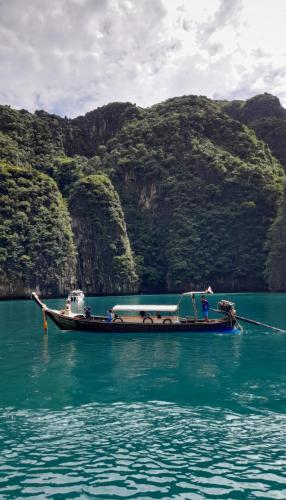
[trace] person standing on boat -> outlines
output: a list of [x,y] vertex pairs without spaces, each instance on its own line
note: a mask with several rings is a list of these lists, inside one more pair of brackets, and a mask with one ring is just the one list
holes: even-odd
[[201,300],[202,308],[204,319],[204,320],[208,322],[209,321],[208,317],[209,311],[209,303],[205,296],[206,295],[202,295]]
[[71,313],[71,300],[68,298],[66,302],[64,310],[64,314],[69,316]]

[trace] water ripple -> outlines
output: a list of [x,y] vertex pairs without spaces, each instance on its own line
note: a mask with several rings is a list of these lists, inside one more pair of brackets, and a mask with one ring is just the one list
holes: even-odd
[[109,405],[91,404],[76,408],[68,407],[61,411],[40,410],[36,411],[7,409],[0,411],[0,431],[1,443],[0,466],[0,495],[3,499],[24,497],[35,498],[129,498],[162,499],[245,498],[286,498],[286,472],[285,446],[286,416],[272,413],[241,415],[215,408],[191,408],[153,401],[147,404],[113,404]]

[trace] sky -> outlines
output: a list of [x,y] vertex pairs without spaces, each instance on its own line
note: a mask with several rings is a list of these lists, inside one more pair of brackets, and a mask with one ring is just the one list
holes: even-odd
[[63,116],[74,117],[113,101],[130,102],[146,107],[174,96],[195,94],[217,99],[246,99],[259,93],[268,92],[277,96],[286,108],[286,0],[280,0],[0,0],[0,104],[7,104],[14,108],[34,111],[39,108]]

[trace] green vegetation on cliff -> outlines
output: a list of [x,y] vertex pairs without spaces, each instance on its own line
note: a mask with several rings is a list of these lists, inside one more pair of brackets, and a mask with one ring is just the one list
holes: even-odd
[[106,142],[118,132],[125,122],[135,119],[140,115],[139,110],[136,106],[129,103],[113,103],[73,119],[64,119],[58,116],[49,114],[42,110],[32,114],[24,110],[16,111],[7,106],[0,106],[0,159],[5,159],[11,163],[18,165],[31,165],[53,176],[55,158],[65,156],[72,157],[76,155],[90,157],[94,156],[98,147]]
[[72,216],[74,233],[77,241],[78,257],[78,280],[80,287],[84,285],[87,292],[92,292],[96,289],[100,293],[136,291],[138,279],[136,272],[129,242],[127,235],[125,222],[119,198],[110,181],[105,175],[92,175],[80,179],[75,185],[69,199],[70,212]]
[[2,296],[24,296],[29,291],[39,288],[46,294],[59,294],[67,291],[75,278],[75,251],[69,217],[66,206],[53,180],[31,168],[12,167],[0,163],[0,211],[1,215],[0,236],[0,288]]
[[[36,284],[47,293],[63,293],[71,282],[75,269],[75,251],[72,240],[77,250],[75,283],[89,293],[116,293],[137,291],[138,284],[142,291],[178,291],[212,284],[216,289],[243,290],[266,289],[268,282],[272,289],[285,289],[282,256],[286,249],[286,241],[278,239],[285,229],[285,201],[280,207],[284,175],[280,162],[286,167],[286,112],[275,97],[265,94],[246,101],[218,102],[202,97],[190,96],[171,99],[147,109],[138,108],[130,103],[113,103],[71,120],[39,111],[33,115],[24,110],[16,111],[7,106],[0,106],[0,158],[5,182],[1,188],[1,229],[2,286],[0,296],[7,295],[8,286],[12,286],[10,294],[21,295]],[[23,201],[23,184],[17,178],[30,179]],[[18,199],[32,205],[25,210],[18,207]],[[13,213],[12,220],[22,220],[22,225],[10,224],[10,209]],[[41,282],[41,277],[49,265],[52,271]],[[52,220],[56,227],[47,240]],[[44,212],[49,226],[40,223]],[[60,227],[64,243],[58,239]],[[36,222],[37,239],[32,231]],[[45,260],[45,255],[49,255],[49,264]],[[3,229],[8,224],[10,233]],[[13,199],[12,208],[7,202]]]
[[118,132],[125,122],[135,119],[139,116],[139,109],[130,103],[121,103],[115,102],[89,112],[84,116],[80,116],[72,120],[68,120],[64,123],[65,137],[64,148],[67,156],[82,155],[88,157],[92,157],[96,152],[98,146],[104,144]]
[[272,157],[266,145],[257,139],[254,133],[222,112],[219,106],[207,98],[190,97],[171,99],[146,111],[140,120],[130,122],[108,143],[103,162],[104,167],[111,177],[120,194],[126,217],[128,231],[136,255],[141,264],[142,289],[147,290],[181,290],[213,282],[218,287],[232,289],[252,289],[265,287],[263,275],[266,256],[265,244],[269,227],[276,213],[277,203],[281,189],[283,172],[277,161]]
[[64,120],[54,115],[50,115],[42,111],[38,111],[34,115],[24,110],[17,111],[12,109],[8,106],[0,106],[0,159],[4,159],[11,164],[15,165],[32,166],[51,175],[53,161],[55,156],[63,154],[63,126]]
[[237,120],[246,124],[254,130],[258,138],[264,140],[269,146],[273,154],[281,163],[286,170],[286,111],[281,105],[278,98],[272,95],[265,93],[265,94],[256,96],[246,101],[223,102],[223,107],[228,114]]
[[271,229],[269,245],[269,254],[267,262],[266,275],[270,290],[275,291],[286,291],[286,184],[285,182],[284,191],[284,196],[283,201],[278,211],[278,214]]

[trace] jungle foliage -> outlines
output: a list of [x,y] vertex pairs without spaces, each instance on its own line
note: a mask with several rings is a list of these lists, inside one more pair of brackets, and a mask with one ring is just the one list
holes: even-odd
[[269,251],[266,268],[266,277],[270,290],[275,291],[286,291],[286,216],[286,182],[284,188],[284,198],[279,208],[277,216],[272,226],[268,243]]
[[281,105],[278,98],[267,93],[256,96],[244,102],[240,101],[224,102],[223,107],[228,114],[237,120],[246,124],[253,129],[258,137],[266,142],[270,148],[273,154],[281,163],[286,170],[286,111]]
[[257,139],[256,135],[242,124],[229,118],[214,102],[202,97],[190,96],[172,99],[146,110],[139,120],[128,123],[121,130],[108,144],[102,165],[111,177],[120,194],[126,217],[128,232],[141,267],[142,287],[147,290],[182,290],[209,283],[215,283],[217,287],[232,289],[250,289],[265,286],[263,274],[267,252],[265,248],[269,226],[275,215],[280,192],[283,173],[279,163],[274,159],[266,145]]
[[[220,102],[197,96],[173,98],[145,110],[129,103],[113,103],[71,120],[39,111],[33,115],[24,110],[16,111],[6,106],[0,106],[0,151],[5,189],[1,187],[1,227],[0,231],[2,270],[13,281],[20,279],[29,287],[39,282],[42,270],[54,265],[48,288],[56,283],[53,294],[67,288],[75,268],[75,247],[77,252],[76,263],[76,281],[89,293],[117,293],[136,291],[139,277],[139,290],[151,292],[178,291],[212,284],[216,290],[264,290],[269,282],[272,289],[283,289],[285,283],[276,270],[278,246],[281,257],[286,241],[278,244],[278,236],[285,227],[285,200],[282,196],[284,174],[280,162],[285,166],[284,159],[286,112],[275,97],[267,94],[246,101]],[[4,227],[10,220],[9,210],[13,212],[13,221],[25,216],[25,225],[10,225],[8,241]],[[32,206],[25,211],[18,208],[18,200]],[[48,263],[41,264],[39,254],[50,256]],[[37,241],[32,230],[36,215]],[[20,178],[25,178],[29,185],[26,191]],[[19,239],[21,250],[11,241]],[[63,254],[72,265],[68,268]],[[73,222],[71,231],[68,212]],[[8,199],[14,201],[8,209]],[[54,229],[51,221],[57,221]],[[30,281],[32,275],[38,279]]]
[[88,292],[97,289],[99,293],[110,293],[137,290],[138,278],[136,274],[133,258],[128,237],[127,237],[125,221],[119,197],[108,177],[102,174],[81,177],[75,184],[69,198],[69,205],[73,220],[73,228],[77,243],[78,255],[78,278],[80,286],[85,286]]
[[25,291],[40,288],[45,294],[49,295],[62,293],[75,279],[75,272],[76,256],[69,216],[66,205],[54,181],[47,176],[31,168],[15,167],[9,166],[2,163],[0,167],[0,192],[1,200],[0,211],[1,215],[0,238],[1,286],[8,286],[5,296],[13,296],[14,294],[25,295]]

